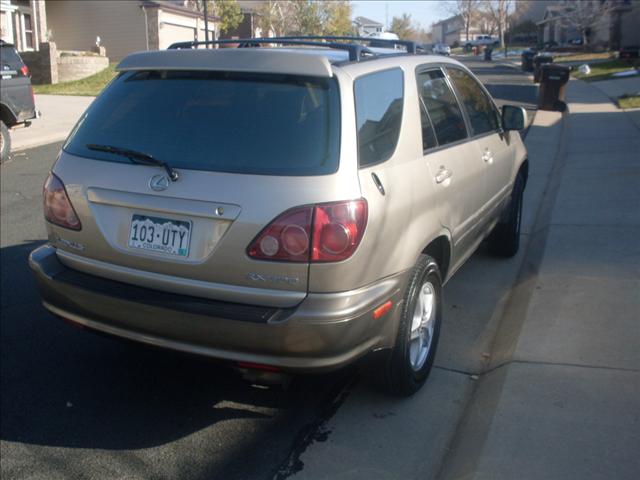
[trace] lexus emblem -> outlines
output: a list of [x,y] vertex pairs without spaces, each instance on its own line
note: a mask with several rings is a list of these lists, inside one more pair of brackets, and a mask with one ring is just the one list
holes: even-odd
[[169,185],[169,178],[165,175],[154,175],[150,180],[149,185],[152,190],[157,191],[163,191],[167,189]]

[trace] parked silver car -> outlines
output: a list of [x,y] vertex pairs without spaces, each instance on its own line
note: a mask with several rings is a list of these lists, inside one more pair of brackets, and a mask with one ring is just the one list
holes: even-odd
[[433,364],[442,318],[442,287],[487,236],[494,252],[509,257],[518,251],[522,202],[528,168],[526,152],[518,131],[526,126],[523,108],[507,106],[500,112],[482,84],[461,64],[448,58],[416,54],[410,43],[402,44],[409,52],[368,48],[357,43],[271,40],[236,41],[242,47],[274,42],[292,44],[285,48],[179,49],[131,54],[118,65],[119,75],[86,111],[68,138],[44,186],[44,207],[49,243],[33,251],[29,259],[46,308],[58,316],[99,331],[158,346],[225,359],[241,367],[293,372],[319,372],[336,369],[373,352],[386,352],[382,370],[390,391],[410,395],[423,384]]
[[434,54],[449,56],[450,56],[451,52],[451,48],[447,44],[437,43],[433,46],[432,50]]

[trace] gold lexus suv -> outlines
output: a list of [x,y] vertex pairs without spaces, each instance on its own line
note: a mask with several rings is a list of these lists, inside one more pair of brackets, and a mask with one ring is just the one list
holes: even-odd
[[98,331],[162,347],[224,359],[241,368],[297,373],[333,370],[375,351],[383,354],[383,376],[390,391],[407,396],[421,387],[432,367],[442,320],[442,287],[486,237],[494,253],[510,257],[518,251],[523,192],[528,172],[527,155],[519,133],[527,121],[522,107],[504,106],[500,111],[485,88],[465,66],[447,57],[423,55],[412,42],[388,41],[388,48],[374,48],[362,38],[284,38],[231,41],[240,47],[204,49],[201,41],[176,44],[167,50],[131,54],[118,64],[118,75],[88,109],[72,131],[43,187],[48,243],[32,252],[29,260],[46,308],[57,316]]

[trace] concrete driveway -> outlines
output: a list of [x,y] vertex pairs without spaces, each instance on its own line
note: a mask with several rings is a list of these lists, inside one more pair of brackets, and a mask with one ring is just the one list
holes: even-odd
[[95,97],[55,95],[36,95],[35,100],[36,107],[42,114],[41,118],[34,119],[28,128],[20,127],[11,130],[12,152],[60,141],[65,139],[81,115],[91,103]]

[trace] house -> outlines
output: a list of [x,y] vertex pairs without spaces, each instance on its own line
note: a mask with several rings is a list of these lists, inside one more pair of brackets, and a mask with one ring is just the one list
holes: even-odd
[[357,16],[353,21],[354,26],[357,31],[358,36],[365,37],[375,33],[380,33],[384,31],[384,26],[382,23],[366,18],[367,17]]
[[[607,48],[616,50],[622,47],[640,45],[640,6],[640,2],[631,0],[608,0],[602,3],[605,8],[604,12],[600,17],[597,22],[587,28],[587,36],[589,45],[596,47]],[[575,4],[567,3],[558,3],[546,7],[543,18],[537,24],[541,33],[540,37],[543,43],[549,43],[554,42],[561,46],[567,45],[571,41],[575,39],[581,39],[581,32],[568,19]]]
[[[19,51],[37,51],[44,42],[55,42],[58,50],[88,51],[96,45],[97,37],[111,59],[117,61],[133,51],[165,49],[174,42],[206,39],[203,14],[189,8],[187,0],[131,0],[127,1],[111,0],[89,1],[63,0],[0,0],[0,10],[2,14],[2,38],[16,45]],[[209,38],[216,38],[216,24],[213,17],[209,23]]]
[[44,12],[44,0],[0,0],[0,38],[5,41],[16,45],[17,49],[21,51],[37,50],[39,44],[46,37],[47,29],[46,16]]
[[484,35],[492,33],[491,25],[488,19],[485,15],[479,13],[472,21],[469,27],[468,38],[463,17],[459,14],[440,21],[432,25],[432,41],[435,43],[442,43],[450,46],[459,45],[463,45],[468,41],[474,40],[479,35]]

